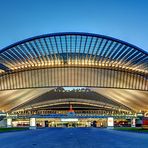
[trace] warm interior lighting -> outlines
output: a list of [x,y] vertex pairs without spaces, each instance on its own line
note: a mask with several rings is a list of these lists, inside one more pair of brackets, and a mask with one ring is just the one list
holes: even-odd
[[[66,63],[68,67],[69,66],[73,65],[76,66],[80,66],[82,65],[88,67],[86,66],[100,67],[104,67],[119,68],[123,69],[130,70],[138,72],[148,73],[148,71],[146,70],[141,69],[137,67],[138,68],[133,67],[129,67],[122,63],[122,64],[121,66],[121,62],[115,61],[97,61],[93,59],[89,59],[87,56],[87,59],[80,59],[77,57],[74,59],[70,59],[72,58],[67,59],[67,63],[66,61],[65,63],[63,59],[59,59],[44,61],[36,63],[34,60],[32,65],[32,61],[26,62],[25,66],[24,63],[20,63],[14,64],[16,65],[10,68],[10,69],[15,71],[15,70],[19,69],[23,69],[27,68],[27,69],[31,67],[45,67],[64,66]],[[0,74],[4,72],[6,71],[0,70]]]

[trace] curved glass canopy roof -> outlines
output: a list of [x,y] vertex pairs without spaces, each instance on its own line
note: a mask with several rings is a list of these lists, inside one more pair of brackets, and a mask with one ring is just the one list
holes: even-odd
[[9,46],[5,48],[0,51],[0,66],[1,72],[12,71],[18,69],[22,69],[35,67],[42,66],[49,66],[67,64],[86,64],[94,66],[105,66],[114,67],[132,70],[148,73],[148,68],[147,64],[148,62],[148,53],[141,49],[135,46],[125,42],[109,37],[95,34],[83,33],[56,33],[54,34],[49,34],[35,37],[24,40]]
[[[96,34],[72,32],[68,32],[64,33],[60,33],[41,35],[18,42],[0,50],[0,88],[1,92],[0,101],[0,108],[6,110],[10,110],[17,107],[17,106],[36,98],[49,91],[48,87],[71,86],[94,87],[96,92],[122,104],[130,108],[137,110],[141,109],[141,105],[145,111],[148,109],[144,102],[147,102],[148,90],[148,53],[145,51],[135,46],[123,41],[110,37]],[[108,93],[104,93],[104,89],[108,91]],[[126,93],[126,97],[125,99],[124,93]],[[134,96],[137,92],[138,96]],[[9,93],[14,95],[8,95]],[[16,90],[21,89],[23,90]]]
[[[100,35],[85,33],[58,33],[54,34],[50,34],[39,36],[24,40],[9,46],[5,48],[0,51],[0,80],[2,84],[0,90],[16,89],[21,88],[35,88],[39,87],[62,86],[86,86],[103,87],[122,88],[144,90],[148,90],[147,82],[148,70],[148,53],[137,47],[128,43],[109,37]],[[71,75],[71,83],[69,80],[62,82],[64,76],[64,79],[67,79],[68,75]],[[89,76],[88,80],[82,80],[82,75],[87,79]],[[24,80],[28,79],[28,83],[24,82],[24,86],[22,83]],[[92,83],[91,81],[91,77],[95,77]],[[59,77],[58,73],[63,74]],[[30,75],[33,76],[30,81]],[[53,79],[58,81],[52,82]],[[80,84],[80,79],[83,81]],[[35,77],[35,72],[37,75]],[[38,80],[34,79],[36,77]],[[44,78],[49,78],[45,80]],[[90,68],[94,68],[93,70]],[[39,80],[41,78],[43,80]]]

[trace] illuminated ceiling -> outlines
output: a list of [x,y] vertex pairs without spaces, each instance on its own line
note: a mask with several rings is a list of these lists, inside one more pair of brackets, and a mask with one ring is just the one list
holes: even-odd
[[131,110],[131,109],[114,100],[114,101],[105,97],[102,95],[91,90],[87,91],[86,90],[82,90],[74,91],[76,90],[68,91],[64,91],[66,90],[60,91],[56,91],[56,89],[54,89],[50,91],[41,95],[41,96],[36,97],[36,98],[26,102],[27,103],[22,104],[15,108],[13,108],[13,110],[26,109],[24,110],[37,108],[44,107],[49,107],[54,106],[59,104],[63,104],[63,105],[67,103],[77,104],[81,104],[81,106],[86,105],[103,108],[105,109],[116,110],[120,110],[127,111]]
[[[0,104],[1,110],[6,111],[15,110],[26,109],[32,107],[36,107],[51,106],[59,103],[70,102],[70,101],[74,102],[88,103],[93,105],[91,106],[103,105],[105,104],[109,106],[116,107],[116,109],[132,110],[139,112],[140,110],[144,111],[148,111],[148,92],[146,91],[129,90],[121,89],[98,88],[91,88],[91,93],[81,93],[83,92],[76,93],[72,92],[62,93],[53,92],[52,89],[46,88],[39,88],[37,89],[27,89],[13,90],[1,91],[0,100]],[[97,92],[94,95],[93,92]]]

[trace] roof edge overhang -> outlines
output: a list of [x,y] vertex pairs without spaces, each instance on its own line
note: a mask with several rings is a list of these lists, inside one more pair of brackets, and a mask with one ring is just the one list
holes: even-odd
[[12,44],[6,47],[1,49],[0,52],[0,54],[5,51],[9,49],[14,47],[15,46],[20,45],[18,44],[23,44],[23,43],[37,39],[43,38],[46,37],[60,36],[67,35],[82,35],[95,37],[102,38],[117,42],[131,47],[136,49],[145,54],[148,55],[148,52],[136,46],[125,41],[119,40],[121,39],[116,39],[116,38],[104,35],[97,34],[93,33],[81,32],[60,32],[56,33],[45,34],[37,36],[36,36],[22,40]]

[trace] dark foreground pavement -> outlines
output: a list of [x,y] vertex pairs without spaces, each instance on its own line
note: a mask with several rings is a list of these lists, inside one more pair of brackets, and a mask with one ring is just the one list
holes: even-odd
[[148,148],[148,134],[126,132],[109,130],[105,129],[91,128],[48,128],[46,129],[41,129],[24,131],[14,132],[4,133],[0,133],[0,148]]

